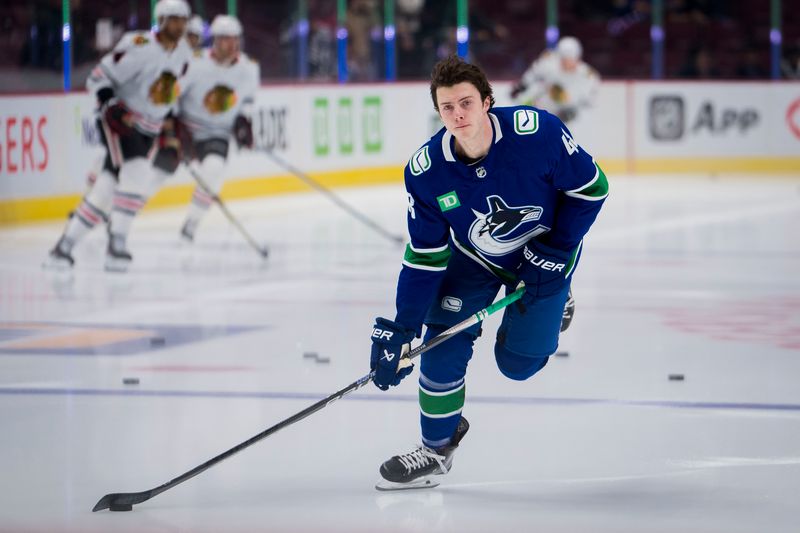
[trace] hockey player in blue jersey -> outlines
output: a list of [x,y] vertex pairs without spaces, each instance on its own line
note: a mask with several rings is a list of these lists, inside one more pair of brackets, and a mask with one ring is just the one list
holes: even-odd
[[[372,331],[371,368],[376,371],[374,382],[382,391],[398,384],[414,367],[402,357],[425,323],[426,341],[490,304],[502,287],[511,292],[523,281],[527,291],[518,304],[506,307],[494,346],[496,363],[501,373],[513,380],[526,380],[542,369],[556,349],[572,278],[580,257],[583,238],[594,221],[609,191],[605,174],[555,115],[527,106],[493,108],[492,88],[481,69],[454,56],[438,62],[432,73],[430,97],[445,126],[410,158],[404,174],[408,198],[407,222],[410,236],[397,286],[395,319],[377,318]],[[376,488],[388,490],[437,486],[430,476],[448,473],[454,451],[470,426],[461,414],[465,401],[465,376],[475,340],[481,333],[480,324],[421,354],[419,385],[422,444],[410,453],[393,456],[379,468],[383,479]]]

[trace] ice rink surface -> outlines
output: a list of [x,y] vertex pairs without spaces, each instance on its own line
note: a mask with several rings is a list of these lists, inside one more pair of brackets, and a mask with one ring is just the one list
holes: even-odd
[[[358,379],[368,371],[369,333],[375,315],[394,316],[394,287],[404,251],[314,193],[230,203],[230,207],[272,252],[263,263],[216,209],[203,223],[194,246],[180,246],[177,237],[184,210],[145,211],[135,223],[130,242],[135,261],[128,275],[104,273],[105,236],[98,230],[76,248],[77,266],[71,275],[44,272],[39,266],[62,229],[62,222],[0,229],[0,532],[152,532],[379,532],[799,532],[800,523],[800,179],[796,177],[610,177],[611,196],[587,239],[573,286],[577,303],[575,320],[559,345],[568,357],[554,357],[542,372],[523,384],[501,377],[491,352],[499,316],[489,318],[469,370],[465,414],[472,426],[440,488],[387,494],[373,489],[381,462],[419,442],[416,375],[385,394],[370,385],[126,513],[90,512],[97,500],[106,493],[142,491],[160,485]],[[394,232],[405,234],[405,195],[400,185],[339,191],[346,200]],[[684,381],[669,381],[668,374],[684,374]],[[139,385],[123,385],[124,378],[138,378]]]

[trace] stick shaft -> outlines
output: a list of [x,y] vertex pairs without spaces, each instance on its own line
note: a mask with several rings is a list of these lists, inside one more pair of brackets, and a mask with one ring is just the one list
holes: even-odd
[[[196,476],[220,462],[230,457],[261,440],[307,417],[349,394],[365,386],[373,380],[376,372],[372,371],[349,385],[228,450],[175,478],[153,489],[139,493],[122,493],[105,496],[95,507],[94,511],[100,510],[107,507],[100,504],[105,500],[113,500],[113,503],[124,504],[134,504],[143,502]],[[426,342],[422,343],[409,352],[406,357],[412,359],[474,325],[484,320],[490,315],[518,300],[524,294],[525,288],[521,287],[508,295]]]
[[204,180],[192,166],[187,164],[186,166],[193,178],[206,194],[208,194],[219,207],[228,220],[236,227],[248,243],[260,253],[264,250],[230,211],[227,206],[217,194],[206,184]]
[[365,215],[361,212],[351,206],[323,185],[270,151],[264,150],[263,152],[277,164],[285,169],[313,188],[325,195],[338,206],[347,212],[358,220],[383,236],[395,242],[404,242],[404,237],[393,234]]

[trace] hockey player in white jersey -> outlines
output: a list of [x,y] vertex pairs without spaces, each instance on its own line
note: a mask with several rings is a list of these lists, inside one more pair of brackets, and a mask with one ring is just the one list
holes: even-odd
[[132,257],[125,244],[133,219],[145,203],[152,186],[153,174],[148,156],[165,118],[175,103],[180,90],[179,80],[187,72],[191,51],[183,36],[190,11],[185,0],[159,0],[155,7],[158,28],[156,32],[137,31],[126,33],[112,51],[105,55],[91,73],[86,88],[98,98],[98,127],[107,152],[103,168],[91,189],[84,197],[67,224],[63,234],[49,255],[50,265],[71,267],[74,263],[72,252],[73,246],[96,225],[107,219],[109,223],[109,239],[106,263],[106,270],[126,271]]
[[186,39],[192,50],[196,51],[201,49],[203,45],[204,23],[203,19],[198,15],[194,15],[189,20],[186,30]]
[[[188,213],[181,230],[181,239],[192,243],[198,225],[214,199],[209,193],[219,194],[223,184],[225,165],[229,151],[229,140],[232,135],[239,147],[249,148],[253,147],[252,112],[255,95],[260,79],[260,67],[240,50],[242,28],[238,18],[228,15],[218,15],[209,28],[214,41],[210,48],[194,54],[178,105],[178,122],[187,135],[181,135],[184,157],[194,159],[191,163],[193,169],[210,191],[206,191],[199,185],[195,187]],[[158,182],[162,182],[177,169],[179,161],[172,159],[168,150],[160,150],[153,161]]]
[[563,37],[559,41],[554,51],[547,50],[532,63],[512,90],[511,95],[517,105],[530,105],[542,108],[558,116],[566,124],[576,117],[579,110],[592,105],[600,79],[597,71],[582,60],[582,46],[575,37]]

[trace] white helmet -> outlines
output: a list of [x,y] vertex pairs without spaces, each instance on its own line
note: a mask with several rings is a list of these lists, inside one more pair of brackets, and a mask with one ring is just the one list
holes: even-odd
[[186,28],[186,32],[189,33],[202,36],[204,29],[204,23],[202,18],[198,15],[195,15],[190,18]]
[[185,0],[160,0],[155,4],[154,11],[154,16],[160,27],[166,18],[171,16],[176,17],[189,18],[191,14],[191,10]]
[[582,47],[579,41],[575,37],[571,37],[564,37],[559,40],[556,49],[557,53],[561,58],[577,60],[581,58],[582,52]]
[[242,25],[236,17],[229,15],[217,15],[214,19],[210,27],[211,36],[225,36],[240,37],[242,33]]

